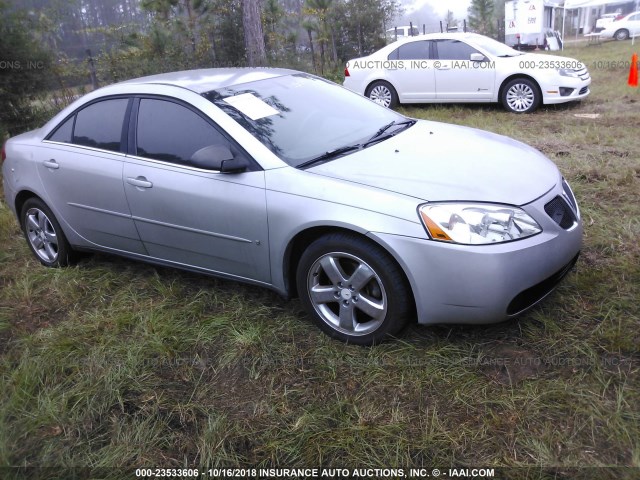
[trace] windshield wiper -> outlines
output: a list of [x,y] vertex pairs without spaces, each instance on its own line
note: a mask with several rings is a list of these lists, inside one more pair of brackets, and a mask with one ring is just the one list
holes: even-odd
[[416,123],[416,120],[408,120],[400,122],[393,121],[379,129],[369,140],[361,144],[356,144],[338,148],[327,152],[319,156],[302,163],[295,168],[303,169],[313,165],[319,164],[353,151],[365,148],[371,143],[381,141],[398,133],[402,129],[399,129],[388,135],[382,136],[387,130],[393,126],[404,126],[407,128]]
[[330,160],[339,156],[343,155],[352,151],[358,150],[363,146],[360,144],[356,144],[343,147],[328,151],[321,155],[305,162],[304,162],[295,168],[301,169]]
[[402,122],[396,123],[396,121],[392,121],[392,122],[380,128],[368,141],[363,144],[363,147],[365,147],[371,143],[376,141],[380,141],[390,137],[396,134],[399,130],[383,137],[382,136],[387,130],[393,126],[397,126],[406,125],[405,129],[416,123],[416,120],[407,120]]

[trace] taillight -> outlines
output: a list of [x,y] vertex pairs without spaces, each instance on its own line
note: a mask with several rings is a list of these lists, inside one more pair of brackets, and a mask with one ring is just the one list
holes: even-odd
[[347,67],[345,67],[344,73],[345,77],[350,77],[350,74]]

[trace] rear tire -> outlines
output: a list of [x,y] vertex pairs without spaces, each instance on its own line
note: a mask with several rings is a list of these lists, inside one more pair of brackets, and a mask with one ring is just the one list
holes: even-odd
[[389,83],[385,81],[374,81],[367,89],[365,96],[375,102],[388,108],[393,108],[397,107],[399,103],[397,94],[393,86]]
[[347,343],[362,345],[373,345],[399,332],[405,326],[411,307],[410,288],[402,270],[384,249],[366,239],[352,233],[333,233],[321,237],[312,243],[302,255],[298,264],[296,279],[298,291],[303,305],[317,326],[328,335]]
[[73,252],[57,220],[49,208],[38,198],[30,198],[23,205],[20,218],[22,228],[29,247],[37,259],[44,265],[48,267],[62,267],[68,265],[72,260]]
[[620,29],[622,30],[618,30],[614,35],[614,38],[619,41],[623,41],[629,39],[630,35],[629,31],[625,29]]

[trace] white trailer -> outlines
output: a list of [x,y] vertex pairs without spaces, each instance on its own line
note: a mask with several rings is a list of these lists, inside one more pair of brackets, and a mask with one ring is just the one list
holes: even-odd
[[505,2],[505,43],[517,49],[525,50],[542,49],[556,50],[560,49],[562,40],[554,28],[555,9],[560,6],[563,0],[510,0]]

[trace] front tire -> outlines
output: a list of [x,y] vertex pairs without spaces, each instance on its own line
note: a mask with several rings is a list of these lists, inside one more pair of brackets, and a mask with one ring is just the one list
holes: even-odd
[[625,29],[620,29],[622,30],[618,30],[614,35],[614,38],[619,41],[623,41],[629,39],[630,35],[629,31]]
[[398,265],[381,247],[357,235],[348,233],[333,233],[321,237],[312,243],[302,255],[297,268],[297,287],[302,303],[316,325],[328,335],[347,343],[362,345],[376,344],[400,331],[406,323],[410,311],[411,297],[405,276]]
[[397,93],[392,85],[385,81],[375,81],[367,89],[365,96],[377,103],[388,108],[394,108],[398,106],[399,102]]
[[35,257],[44,265],[48,267],[62,267],[68,265],[71,261],[73,252],[57,220],[49,208],[39,198],[30,198],[25,203],[22,208],[20,220],[23,231],[28,244]]
[[541,102],[541,96],[539,88],[537,84],[531,80],[524,78],[517,78],[507,83],[503,89],[501,101],[504,108],[508,111],[515,113],[531,113],[537,109]]

